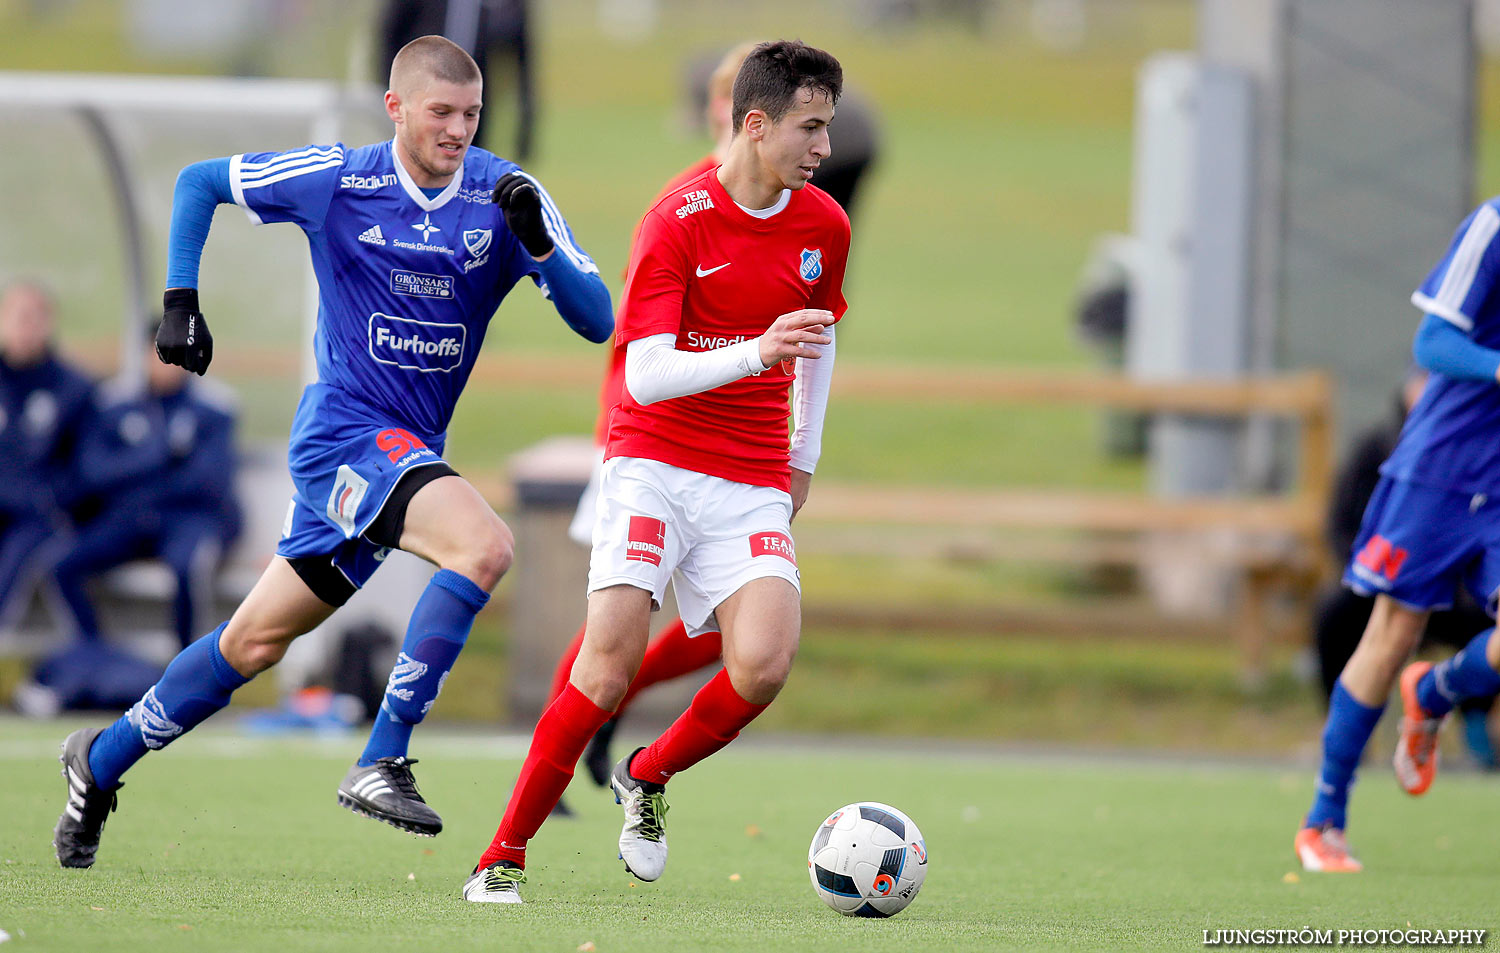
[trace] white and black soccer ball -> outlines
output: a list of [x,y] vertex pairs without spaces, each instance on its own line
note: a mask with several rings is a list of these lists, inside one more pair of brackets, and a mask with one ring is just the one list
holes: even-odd
[[809,873],[816,894],[832,908],[845,916],[888,918],[904,909],[915,897],[924,882],[928,861],[925,843],[917,826],[899,809],[877,802],[861,802],[848,805],[830,815],[816,830],[808,855]]

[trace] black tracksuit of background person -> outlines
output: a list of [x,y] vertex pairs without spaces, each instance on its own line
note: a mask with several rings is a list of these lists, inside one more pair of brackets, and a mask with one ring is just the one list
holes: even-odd
[[7,606],[18,585],[43,568],[43,547],[67,524],[66,509],[75,502],[72,473],[75,446],[92,402],[93,382],[49,352],[35,362],[14,362],[0,352],[0,458],[5,461],[4,478],[0,480],[0,619],[7,618]]
[[[382,56],[375,66],[378,83],[386,83],[389,67],[400,47],[422,35],[441,35],[465,49],[474,58],[483,79],[487,102],[493,110],[499,98],[496,92],[502,86],[492,85],[491,56],[514,63],[515,69],[513,87],[517,96],[516,143],[509,156],[523,165],[531,158],[535,135],[536,107],[527,0],[386,0],[381,20]],[[473,141],[479,145],[486,123],[482,116]],[[505,149],[491,148],[505,155]]]
[[[1380,479],[1379,469],[1395,447],[1406,416],[1406,405],[1398,394],[1390,418],[1361,435],[1338,473],[1327,525],[1327,539],[1336,561],[1342,566],[1349,560],[1367,504]],[[1318,605],[1315,634],[1324,701],[1330,695],[1338,677],[1359,642],[1373,608],[1374,598],[1363,596],[1336,584],[1323,594]],[[1462,588],[1452,609],[1431,613],[1423,638],[1424,644],[1434,642],[1461,648],[1480,632],[1495,623]],[[1488,711],[1495,701],[1493,697],[1464,705],[1464,711]]]
[[[81,526],[70,549],[53,568],[54,584],[71,614],[75,637],[86,642],[100,640],[103,629],[87,589],[88,582],[106,571],[134,559],[159,558],[172,570],[176,583],[173,607],[174,629],[182,646],[189,644],[204,628],[198,613],[211,592],[210,584],[223,552],[240,533],[241,513],[234,491],[236,418],[227,389],[213,381],[188,378],[184,372],[179,381],[144,390],[119,379],[99,386],[93,412],[79,439],[78,485],[94,498],[98,514]],[[178,369],[150,368],[163,378]]]

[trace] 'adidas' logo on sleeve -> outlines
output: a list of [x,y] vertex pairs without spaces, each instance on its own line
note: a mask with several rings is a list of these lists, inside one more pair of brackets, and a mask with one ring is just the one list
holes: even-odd
[[379,245],[386,245],[386,239],[384,238],[379,225],[374,225],[359,235],[358,240],[362,242]]

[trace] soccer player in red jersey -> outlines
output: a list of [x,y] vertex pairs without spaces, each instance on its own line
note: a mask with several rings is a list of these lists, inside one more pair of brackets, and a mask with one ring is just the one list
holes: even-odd
[[[526,847],[567,785],[582,749],[622,699],[645,653],[651,615],[671,578],[688,632],[720,630],[725,668],[700,690],[685,713],[656,740],[618,763],[610,781],[626,817],[618,847],[628,870],[643,881],[662,874],[667,856],[664,789],[669,779],[725,746],[775,698],[788,675],[800,633],[800,584],[789,523],[806,498],[819,449],[833,356],[833,326],[846,312],[842,286],[849,245],[849,220],[837,203],[808,182],[829,152],[827,127],[842,89],[842,71],[835,57],[796,41],[759,44],[746,59],[733,84],[733,138],[724,164],[675,190],[646,213],[633,253],[615,346],[626,350],[625,394],[611,416],[591,560],[587,632],[566,687],[541,717],[499,829],[462,891],[467,901],[519,903]],[[788,443],[789,392],[795,431]]]
[[[612,763],[608,751],[617,721],[637,694],[649,686],[679,677],[720,661],[721,635],[713,630],[690,637],[680,617],[668,624],[651,640],[637,674],[613,714],[591,740],[584,759],[592,779],[601,786],[608,784]],[[675,175],[650,203],[653,207],[687,183],[718,167],[727,157],[732,136],[732,90],[738,71],[755,44],[745,42],[726,53],[708,79],[705,121],[715,143],[714,150]],[[596,504],[611,411],[621,401],[625,371],[625,348],[611,348],[607,370],[599,394],[600,411],[594,435],[599,454],[568,531],[571,540],[590,547],[597,510]],[[583,624],[559,660],[548,697],[548,705],[564,690],[587,629]],[[553,813],[570,814],[560,799]]]

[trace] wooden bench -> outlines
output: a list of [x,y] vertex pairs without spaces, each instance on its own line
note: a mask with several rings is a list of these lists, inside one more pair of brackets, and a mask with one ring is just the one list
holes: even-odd
[[[835,400],[1090,407],[1199,418],[1285,420],[1296,427],[1296,479],[1284,493],[1164,499],[1139,492],[1072,489],[901,487],[819,482],[798,523],[798,546],[803,553],[832,552],[852,555],[889,552],[894,531],[905,554],[958,559],[1139,566],[1157,557],[1152,542],[1167,534],[1200,539],[1197,556],[1232,573],[1240,583],[1231,621],[1186,620],[1136,611],[1121,613],[1090,606],[1049,611],[998,605],[956,608],[833,604],[812,595],[803,609],[809,622],[877,628],[921,627],[1107,633],[1131,629],[1155,636],[1204,637],[1230,632],[1240,648],[1244,682],[1253,687],[1263,680],[1274,605],[1284,599],[1303,611],[1329,568],[1322,534],[1333,470],[1332,386],[1325,374],[1310,372],[1232,380],[1143,381],[1098,372],[982,368],[964,369],[841,364],[835,379]],[[575,360],[527,361],[506,379],[515,386],[584,386],[598,369]],[[467,474],[499,511],[511,511],[516,501],[504,475]],[[486,378],[499,371],[483,358],[474,376]]]
[[[1241,650],[1243,679],[1251,687],[1263,682],[1273,603],[1286,596],[1304,610],[1328,569],[1323,533],[1333,470],[1332,387],[1326,375],[1314,372],[1227,381],[1146,382],[1100,373],[996,370],[935,374],[916,369],[840,368],[836,394],[871,401],[886,399],[1085,406],[1202,418],[1278,418],[1297,426],[1297,478],[1285,493],[1171,499],[1116,491],[1011,488],[975,489],[818,484],[799,522],[798,537],[802,551],[880,552],[879,536],[899,527],[906,552],[911,542],[931,553],[983,558],[1138,565],[1155,556],[1151,541],[1165,534],[1200,537],[1199,557],[1236,574],[1240,582],[1236,610],[1230,626]],[[810,620],[826,615],[860,624],[878,624],[883,614],[848,606],[818,608],[810,603]],[[1165,631],[1202,630],[1205,626],[1162,618],[1144,623]],[[998,623],[1041,617],[1002,609],[987,616]],[[970,625],[987,617],[970,607],[958,612]],[[926,612],[914,614],[914,623],[933,619]],[[1109,617],[1085,612],[1094,625]]]
[[[1286,420],[1296,427],[1297,478],[1283,494],[1167,499],[1141,493],[1001,487],[981,489],[818,484],[798,527],[799,547],[805,552],[877,553],[891,528],[899,528],[905,549],[943,558],[1006,559],[1052,563],[1138,565],[1153,558],[1150,539],[1166,532],[1202,538],[1204,557],[1236,573],[1242,584],[1232,628],[1241,648],[1246,679],[1254,683],[1264,668],[1272,605],[1284,595],[1303,605],[1328,570],[1322,535],[1333,470],[1332,385],[1324,374],[1309,372],[1234,380],[1139,381],[1119,375],[1073,370],[861,364],[845,359],[835,375],[834,400],[1089,407],[1198,418]],[[480,356],[471,380],[521,388],[596,388],[601,367],[597,356],[561,357],[486,352]],[[1078,629],[1104,626],[1121,617],[1085,609],[1042,614],[1010,607],[950,611],[952,625],[1013,628],[1017,620],[1080,619]],[[806,607],[809,619],[844,620],[852,624],[937,622],[943,627],[942,611],[832,606],[813,597]],[[284,348],[241,346],[215,362],[232,376],[295,375],[298,355]],[[503,473],[465,472],[499,511],[514,510],[513,490]],[[1212,632],[1225,626],[1159,617],[1143,623],[1160,633]],[[1137,613],[1126,624],[1142,625]]]

